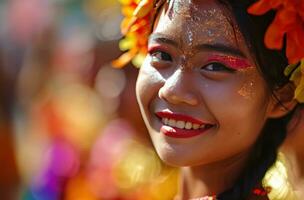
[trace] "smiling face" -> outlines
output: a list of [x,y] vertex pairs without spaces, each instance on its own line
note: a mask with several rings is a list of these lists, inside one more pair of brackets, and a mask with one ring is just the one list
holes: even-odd
[[137,99],[146,125],[155,148],[161,159],[169,165],[178,166],[190,166],[207,164],[235,157],[235,156],[248,153],[256,140],[270,112],[272,98],[266,88],[266,84],[257,69],[253,58],[233,19],[223,7],[214,0],[194,1],[176,0],[164,6],[156,20],[153,32],[150,37],[148,48],[149,52],[141,68],[136,87]]

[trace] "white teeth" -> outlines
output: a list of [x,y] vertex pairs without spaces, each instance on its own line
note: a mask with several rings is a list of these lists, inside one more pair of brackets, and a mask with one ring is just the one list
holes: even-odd
[[174,127],[176,127],[176,121],[173,119],[169,119],[168,125]]
[[193,129],[195,129],[196,130],[200,128],[200,125],[198,124],[193,124]]
[[168,123],[168,118],[162,118],[162,122],[167,125]]
[[201,125],[194,123],[184,121],[178,120],[180,121],[173,120],[175,119],[162,118],[162,120],[163,124],[173,127],[175,127],[181,129],[185,129],[189,130],[194,129],[192,130],[202,129],[206,128],[206,124]]
[[177,121],[176,126],[177,128],[184,129],[185,127],[185,122],[183,121]]
[[192,123],[190,122],[186,122],[185,127],[187,129],[191,129],[192,127]]

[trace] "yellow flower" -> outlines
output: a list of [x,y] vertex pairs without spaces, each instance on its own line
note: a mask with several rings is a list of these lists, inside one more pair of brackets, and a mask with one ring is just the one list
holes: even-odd
[[301,77],[298,85],[297,86],[296,90],[295,91],[295,97],[299,102],[304,103],[304,59],[302,59],[301,62],[300,66],[297,68],[301,69],[299,70],[301,74]]
[[139,67],[142,63],[138,61],[142,61],[143,55],[146,55],[147,51],[147,45],[148,39],[151,29],[151,20],[155,13],[153,9],[154,4],[154,0],[119,0],[122,5],[122,12],[125,17],[121,24],[121,32],[125,37],[120,43],[120,49],[123,51],[128,51],[119,58],[113,61],[112,65],[117,68],[120,68],[131,62]]
[[301,103],[304,103],[304,60],[303,58],[300,62],[300,64],[292,64],[288,66],[287,67],[284,72],[286,76],[290,76],[290,81],[291,81],[295,84],[296,88],[295,92],[295,96],[294,96],[297,101]]
[[152,10],[153,6],[153,0],[142,0],[138,5],[133,14],[135,16],[139,18],[143,18],[144,17]]

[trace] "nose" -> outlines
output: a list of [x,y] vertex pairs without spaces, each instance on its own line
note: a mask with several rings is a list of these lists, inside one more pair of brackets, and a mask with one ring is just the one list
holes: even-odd
[[199,104],[199,95],[195,90],[193,79],[191,72],[181,71],[183,70],[177,70],[171,76],[167,78],[164,85],[160,89],[158,93],[159,97],[160,98],[172,104],[180,104],[182,103],[194,106]]

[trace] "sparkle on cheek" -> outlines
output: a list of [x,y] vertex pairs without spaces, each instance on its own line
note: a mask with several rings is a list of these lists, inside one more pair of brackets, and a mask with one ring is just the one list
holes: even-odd
[[252,81],[248,81],[250,82],[246,82],[241,88],[238,92],[238,94],[246,99],[251,99],[253,98],[255,93],[254,90],[254,82]]

